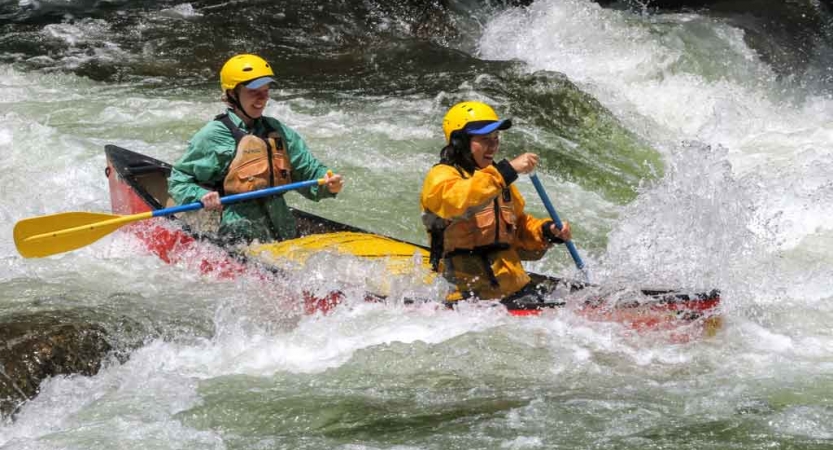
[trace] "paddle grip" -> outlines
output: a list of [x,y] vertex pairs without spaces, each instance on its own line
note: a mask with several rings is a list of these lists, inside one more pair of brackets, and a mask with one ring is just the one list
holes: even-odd
[[[547,210],[555,225],[560,231],[563,227],[563,224],[559,217],[548,196],[541,182],[535,173],[530,174],[530,178],[538,194]],[[578,269],[583,270],[585,265],[578,253],[576,248],[572,241],[566,241],[565,244]]]

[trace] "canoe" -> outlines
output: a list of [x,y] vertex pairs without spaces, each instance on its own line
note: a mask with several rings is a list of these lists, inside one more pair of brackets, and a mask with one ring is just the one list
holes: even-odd
[[[355,259],[378,265],[379,280],[389,280],[399,276],[421,277],[424,283],[436,282],[435,275],[428,269],[428,249],[424,246],[371,232],[293,208],[292,213],[297,221],[299,238],[288,241],[252,246],[243,250],[226,248],[216,241],[194,213],[150,219],[128,225],[122,229],[136,236],[144,247],[167,263],[176,264],[184,263],[203,273],[222,278],[232,278],[249,275],[262,276],[264,267],[275,273],[301,266],[310,258],[322,252],[346,255]],[[691,292],[673,289],[633,289],[629,291],[603,292],[599,287],[572,280],[531,273],[533,281],[554,293],[551,301],[520,301],[509,304],[479,301],[478,305],[490,307],[498,306],[514,316],[540,315],[549,311],[567,308],[578,315],[594,321],[614,321],[640,333],[646,331],[668,331],[674,340],[685,341],[693,336],[714,334],[721,326],[720,305],[720,292],[714,289]],[[170,164],[114,145],[106,145],[105,150],[107,165],[104,173],[108,178],[112,212],[121,215],[136,214],[173,206],[173,202],[167,192],[167,178],[171,170]],[[324,294],[303,291],[305,313],[326,313],[344,300],[343,291],[335,290]],[[431,301],[453,309],[455,303],[405,296],[393,299],[384,287],[366,281],[361,284],[366,287],[365,300],[377,302],[396,301],[407,304]]]

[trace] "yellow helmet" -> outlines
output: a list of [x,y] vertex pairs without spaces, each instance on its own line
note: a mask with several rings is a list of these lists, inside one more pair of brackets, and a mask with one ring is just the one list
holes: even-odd
[[250,89],[257,89],[268,83],[275,83],[274,74],[271,67],[267,61],[258,56],[250,54],[240,54],[232,57],[224,64],[220,72],[220,77],[221,87],[223,91],[232,90],[240,83],[248,83],[244,85]]
[[510,128],[512,124],[510,119],[501,120],[490,106],[484,103],[475,101],[468,101],[458,103],[451,107],[446,114],[443,120],[443,129],[447,143],[451,143],[451,135],[454,131],[463,130],[469,135],[483,135],[488,134],[496,130],[504,130]]

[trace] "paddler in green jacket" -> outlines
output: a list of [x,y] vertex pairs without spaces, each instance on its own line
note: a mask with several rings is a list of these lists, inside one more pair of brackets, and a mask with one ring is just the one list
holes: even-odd
[[201,201],[207,210],[223,211],[218,234],[227,242],[278,241],[296,237],[296,223],[283,196],[279,195],[223,206],[219,200],[223,196],[301,181],[324,178],[326,184],[300,190],[301,194],[314,201],[334,196],[342,189],[344,181],[341,175],[328,175],[328,168],[313,156],[298,133],[274,118],[262,116],[268,100],[270,87],[275,83],[274,74],[268,62],[256,55],[242,54],[233,57],[224,64],[220,73],[222,99],[228,106],[228,110],[207,124],[193,136],[184,155],[175,163],[168,181],[169,192],[176,203],[183,204]]

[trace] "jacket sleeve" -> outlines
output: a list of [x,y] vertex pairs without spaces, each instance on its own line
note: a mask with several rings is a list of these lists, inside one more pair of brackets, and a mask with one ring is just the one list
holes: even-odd
[[538,259],[543,256],[544,250],[548,249],[551,245],[544,234],[543,227],[545,223],[552,222],[548,219],[538,219],[524,212],[525,201],[518,190],[512,185],[511,192],[515,208],[517,231],[515,245],[520,249],[535,253],[538,257],[530,259]]
[[[329,168],[316,159],[309,150],[303,138],[296,132],[283,124],[279,124],[281,130],[284,137],[287,151],[292,169],[292,182],[298,182],[321,178],[325,176]],[[298,190],[304,197],[314,201],[318,201],[324,198],[329,198],[336,197],[336,194],[331,193],[325,186],[316,186],[311,187]]]
[[421,197],[421,203],[423,210],[428,210],[440,217],[446,219],[463,215],[470,208],[481,205],[494,199],[507,184],[500,170],[495,166],[490,166],[474,172],[470,178],[464,178],[454,167],[442,164],[433,167],[428,173],[424,181]]
[[208,187],[217,185],[222,182],[222,176],[234,153],[234,141],[229,134],[224,136],[225,127],[218,129],[219,122],[212,121],[195,134],[182,157],[174,164],[168,180],[168,192],[177,204],[184,204],[199,201],[203,195],[211,191]]

